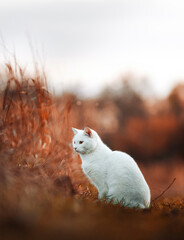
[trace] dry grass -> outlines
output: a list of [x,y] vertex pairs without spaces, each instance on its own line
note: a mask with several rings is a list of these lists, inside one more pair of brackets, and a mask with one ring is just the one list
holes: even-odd
[[[66,94],[59,98],[54,97],[49,93],[41,76],[38,72],[34,79],[27,78],[21,68],[17,67],[16,71],[12,69],[11,65],[7,65],[7,84],[0,96],[1,105],[0,130],[0,239],[126,239],[183,239],[184,231],[184,201],[181,195],[183,184],[183,164],[169,165],[166,169],[164,164],[155,164],[151,166],[140,165],[155,196],[163,190],[171,180],[173,176],[179,179],[176,191],[172,191],[172,197],[160,199],[153,203],[150,209],[144,210],[129,209],[97,201],[97,192],[89,183],[82,173],[80,167],[80,158],[72,150],[71,143],[72,135],[71,126],[79,126],[87,122],[84,115],[79,116],[77,109],[82,103],[73,96]],[[87,113],[90,117],[89,110],[93,109],[88,107]],[[157,187],[156,192],[153,187]]]

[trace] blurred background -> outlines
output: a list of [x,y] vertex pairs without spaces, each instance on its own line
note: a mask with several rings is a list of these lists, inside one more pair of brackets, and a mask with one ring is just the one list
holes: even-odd
[[34,68],[32,63],[34,58],[45,66],[50,87],[53,90],[57,93],[61,93],[64,89],[76,91],[86,97],[96,96],[107,86],[118,86],[116,82],[129,72],[134,73],[137,85],[139,86],[141,80],[146,82],[138,88],[145,94],[150,97],[165,97],[178,82],[183,82],[184,74],[183,61],[184,63],[184,44],[183,46],[184,31],[183,27],[184,17],[183,13],[184,5],[182,0],[178,0],[174,1],[170,0],[138,0],[107,1],[97,0],[36,0],[31,1],[17,0],[2,0],[0,3],[0,27],[1,39],[0,43],[1,51],[1,60],[10,53],[15,53],[19,63],[24,65],[30,72]]
[[[61,173],[71,177],[73,183],[87,183],[82,173],[75,175],[75,171],[80,171],[80,159],[75,155],[71,155],[72,127],[82,128],[88,126],[96,130],[108,146],[114,150],[118,149],[126,152],[133,156],[139,164],[151,188],[152,196],[156,196],[176,177],[176,182],[169,195],[183,194],[184,148],[183,149],[184,135],[184,31],[183,25],[184,19],[184,1],[154,0],[91,1],[68,0],[54,1],[49,0],[15,1],[0,1],[0,47],[1,79],[4,84],[4,89],[1,84],[2,120],[2,129],[8,132],[2,134],[2,145],[6,150],[11,152],[15,147],[18,155],[18,164],[33,167],[38,150],[41,162],[49,156],[42,156],[42,149],[50,148],[43,154],[52,154],[55,171],[59,175],[59,163],[63,161],[69,162],[69,168],[76,170],[67,170]],[[44,79],[48,83],[50,93],[44,93],[40,79]],[[28,140],[23,142],[19,141],[26,134],[30,135]],[[26,160],[31,151],[33,155],[32,160]],[[27,145],[27,152],[22,155],[22,149]],[[26,79],[33,79],[33,84],[28,84]],[[16,107],[21,116],[15,114]],[[24,123],[26,130],[19,127]],[[62,154],[58,157],[60,146]],[[5,71],[4,64],[9,63]],[[7,157],[9,153],[2,152]],[[47,167],[51,167],[47,161]],[[10,81],[14,82],[12,87]],[[52,148],[49,147],[52,141]],[[30,122],[26,115],[30,117]],[[31,108],[36,109],[32,112]]]
[[[182,0],[124,0],[120,1],[82,0],[0,0],[0,7],[0,239],[54,239],[93,239],[122,239],[122,233],[124,239],[170,239],[183,239],[184,179],[184,33],[184,4]],[[73,136],[72,127],[81,128],[90,127],[98,132],[103,141],[113,150],[125,151],[135,159],[143,173],[151,190],[152,200],[163,192],[176,177],[176,180],[162,198],[152,201],[150,209],[137,211],[97,201],[97,191],[90,183],[81,170],[81,160],[78,154],[74,153],[71,144]]]

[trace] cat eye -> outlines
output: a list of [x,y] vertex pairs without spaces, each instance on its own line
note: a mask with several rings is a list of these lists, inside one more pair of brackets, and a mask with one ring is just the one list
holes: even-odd
[[79,141],[79,144],[82,144],[83,142],[84,141]]

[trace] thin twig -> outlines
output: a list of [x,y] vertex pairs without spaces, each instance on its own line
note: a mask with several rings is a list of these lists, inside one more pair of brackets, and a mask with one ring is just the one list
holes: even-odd
[[176,180],[176,176],[171,183],[169,185],[162,193],[152,200],[152,202],[153,202],[162,196],[173,184]]

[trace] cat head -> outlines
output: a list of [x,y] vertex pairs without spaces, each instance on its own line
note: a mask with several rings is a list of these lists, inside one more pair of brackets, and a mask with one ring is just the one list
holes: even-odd
[[74,135],[72,142],[74,151],[75,151],[80,154],[88,154],[94,151],[95,150],[98,143],[98,134],[93,130],[87,127],[85,127],[84,130],[80,130],[75,128],[72,128]]

